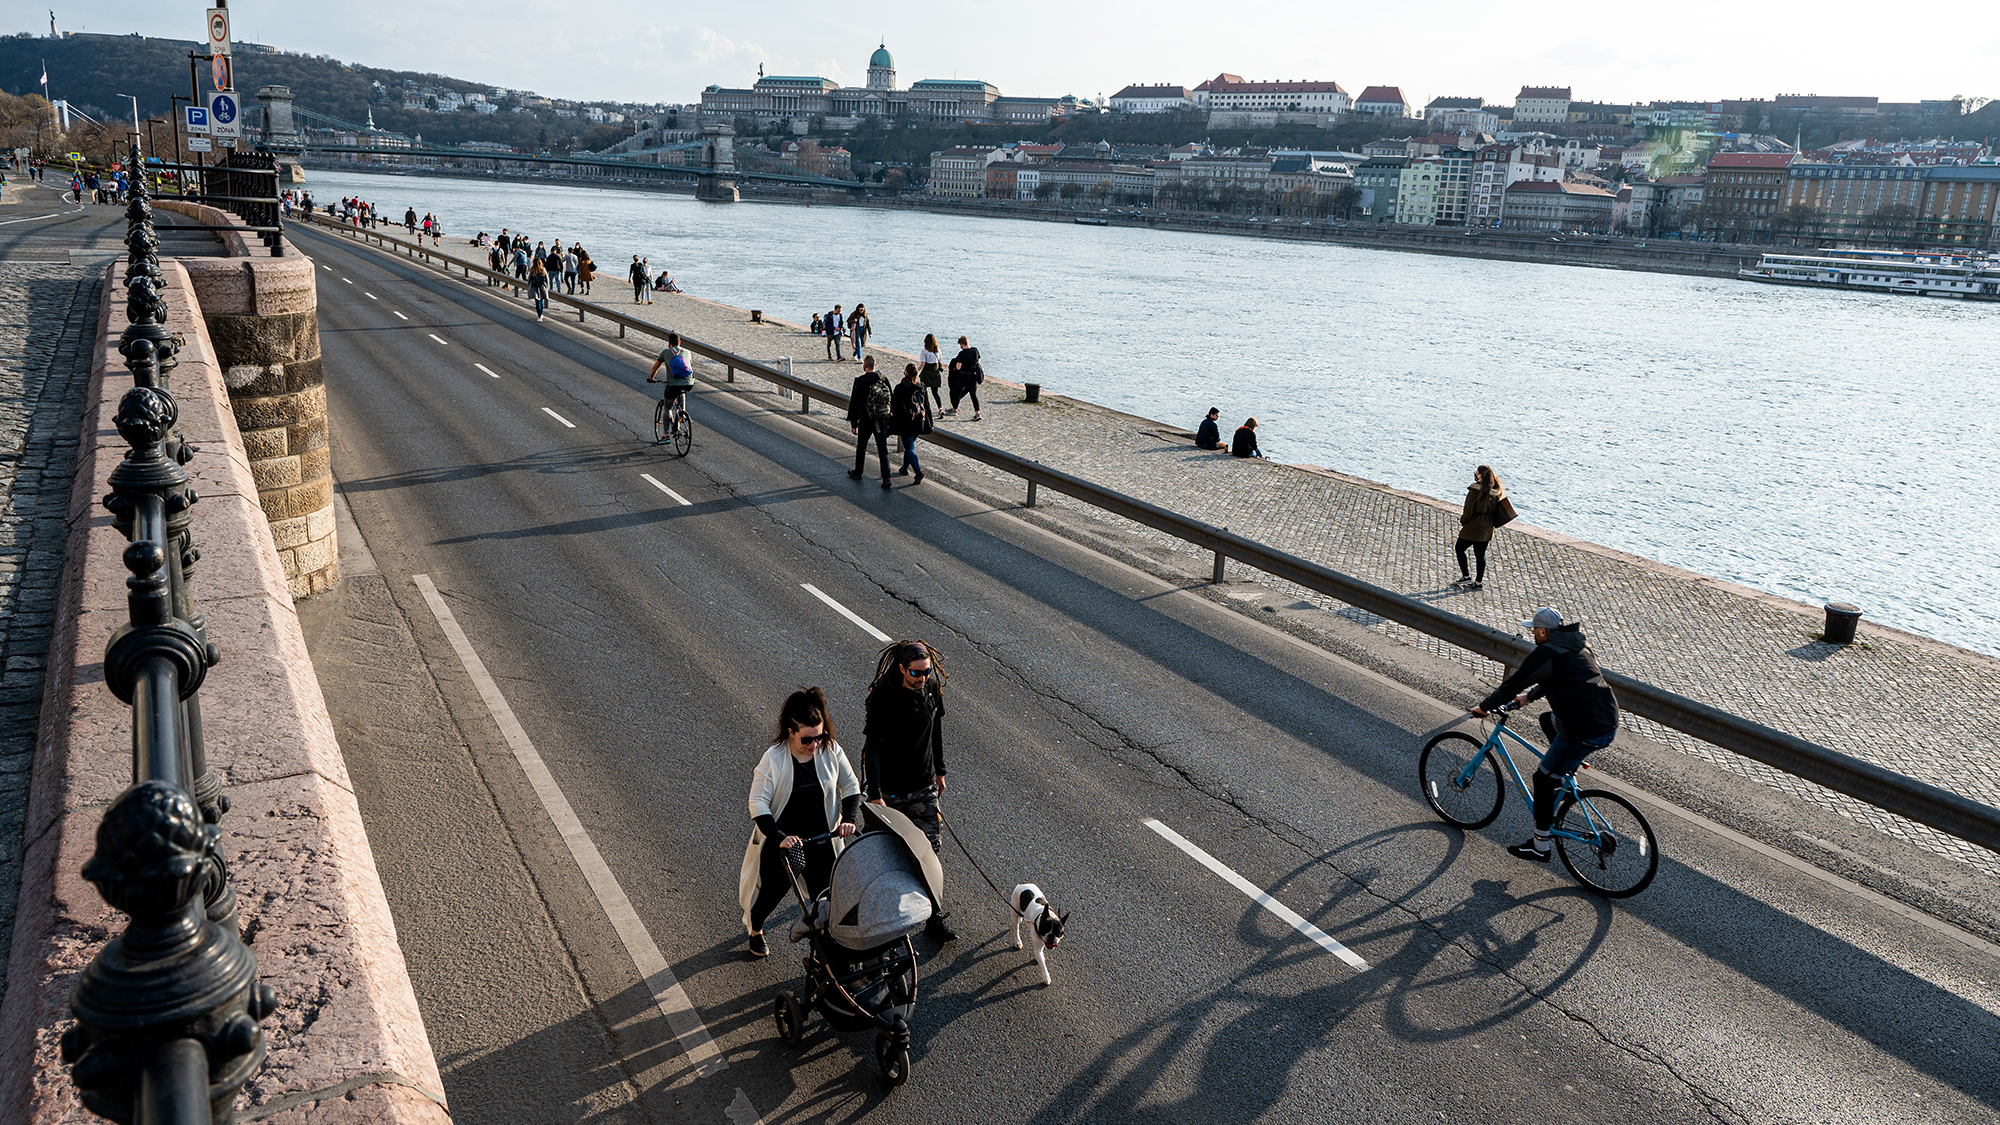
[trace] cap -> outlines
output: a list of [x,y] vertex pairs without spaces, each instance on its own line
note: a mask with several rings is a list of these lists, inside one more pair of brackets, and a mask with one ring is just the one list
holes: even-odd
[[1563,620],[1560,614],[1551,607],[1543,607],[1536,610],[1530,619],[1521,622],[1521,629],[1528,630],[1539,628],[1553,630],[1562,626]]

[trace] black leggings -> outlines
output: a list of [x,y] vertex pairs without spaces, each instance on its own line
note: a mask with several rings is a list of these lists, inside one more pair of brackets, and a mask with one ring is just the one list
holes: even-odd
[[952,409],[956,410],[961,400],[969,396],[976,414],[981,411],[981,407],[976,388],[977,384],[953,384],[950,389],[950,404]]
[[[779,837],[767,838],[760,859],[760,887],[751,905],[750,926],[753,931],[761,931],[769,917],[791,891],[791,882],[786,868],[785,851],[778,846]],[[827,889],[834,855],[830,841],[814,845],[799,845],[805,848],[806,864],[805,882],[809,896],[815,896]]]
[[1456,541],[1455,552],[1458,566],[1463,577],[1468,574],[1466,551],[1469,545],[1473,550],[1477,566],[1477,575],[1475,580],[1483,582],[1483,578],[1486,567],[1486,553],[1489,541],[1471,541],[1461,538]]

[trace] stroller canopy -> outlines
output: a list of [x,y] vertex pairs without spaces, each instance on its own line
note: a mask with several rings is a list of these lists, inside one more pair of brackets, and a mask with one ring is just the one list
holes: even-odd
[[926,923],[941,903],[942,869],[926,838],[908,819],[892,809],[863,804],[866,832],[849,843],[836,860],[830,875],[828,933],[843,946],[857,950],[871,949],[915,931]]

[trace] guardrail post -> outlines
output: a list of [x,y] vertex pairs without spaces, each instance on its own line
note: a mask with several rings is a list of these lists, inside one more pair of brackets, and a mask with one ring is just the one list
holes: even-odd
[[[1226,569],[1226,558],[1221,550],[1217,549],[1214,553],[1212,576],[1212,583],[1217,585],[1225,583]],[[1229,528],[1225,526],[1222,530],[1227,532]]]
[[1037,482],[1030,480],[1027,484],[1027,495],[1024,507],[1031,508],[1037,506]]
[[618,326],[618,337],[622,339],[626,337],[626,325],[621,322]]
[[732,365],[725,365],[727,374],[726,381],[732,385],[735,381],[736,368]]

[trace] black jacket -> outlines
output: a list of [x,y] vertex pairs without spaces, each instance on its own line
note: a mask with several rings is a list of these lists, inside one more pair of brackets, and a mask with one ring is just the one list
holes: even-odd
[[1256,432],[1248,426],[1238,427],[1235,432],[1231,450],[1233,456],[1246,458],[1262,456],[1256,438]]
[[879,372],[865,372],[853,380],[850,395],[850,402],[845,419],[852,425],[872,429],[876,428],[876,419],[868,412],[867,399],[869,389],[875,382],[884,381],[885,377]]
[[894,388],[890,433],[899,436],[918,436],[925,432],[923,421],[929,410],[929,401],[920,382],[899,382]]
[[1211,418],[1204,418],[1198,427],[1195,440],[1196,447],[1207,450],[1216,450],[1222,448],[1219,433],[1219,426],[1216,420]]
[[981,381],[982,371],[979,352],[976,348],[968,347],[961,350],[950,362],[948,372],[948,384],[953,387],[968,387],[976,385]]
[[942,744],[942,695],[932,690],[917,693],[895,682],[867,697],[865,740],[863,751],[863,790],[868,799],[884,796],[898,796],[925,789],[946,773]]
[[1480,705],[1489,711],[1533,685],[1526,693],[1530,701],[1547,696],[1560,735],[1573,740],[1596,738],[1617,731],[1619,710],[1614,693],[1578,624],[1562,625],[1530,653],[1520,668],[1502,682]]

